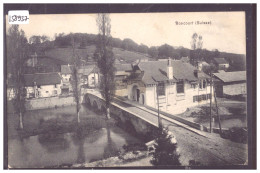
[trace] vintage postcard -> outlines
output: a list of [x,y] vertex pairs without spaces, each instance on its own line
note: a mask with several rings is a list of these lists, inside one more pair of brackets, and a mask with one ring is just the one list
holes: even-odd
[[249,166],[249,138],[248,119],[252,120],[252,114],[248,114],[247,102],[249,98],[247,94],[251,87],[247,81],[247,65],[248,57],[246,43],[246,11],[182,12],[111,13],[31,14],[25,11],[21,12],[14,10],[5,15],[5,98],[6,102],[5,113],[6,156],[8,168],[51,168],[74,169],[131,167],[146,168],[217,168],[243,166]]

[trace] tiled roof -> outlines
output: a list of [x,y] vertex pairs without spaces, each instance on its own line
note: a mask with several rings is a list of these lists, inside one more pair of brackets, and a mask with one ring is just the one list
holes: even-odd
[[57,73],[37,73],[35,74],[28,74],[24,75],[25,85],[26,86],[34,86],[34,82],[36,82],[36,85],[49,85],[60,84],[61,82],[61,78],[59,74]]
[[84,75],[88,75],[92,72],[93,72],[97,73],[98,71],[98,67],[97,69],[96,65],[86,65],[88,66],[84,66],[80,67],[79,72],[80,73]]
[[132,71],[133,69],[131,64],[115,64],[116,71]]
[[242,81],[246,81],[246,71],[235,71],[233,72],[227,72],[213,73],[215,77],[216,76],[219,79],[224,82],[231,82]]
[[[140,62],[138,65],[141,71],[145,71],[143,76],[142,81],[147,84],[155,84],[159,81],[165,81],[169,80],[167,76],[167,60],[163,61],[156,61]],[[191,64],[183,62],[179,60],[171,60],[171,62],[173,69],[173,79],[172,81],[176,82],[179,80],[197,81],[198,79],[194,74],[194,70],[196,70],[196,68],[191,65]],[[210,77],[205,74],[205,73],[201,72],[199,76],[199,77],[208,78]]]
[[228,62],[223,58],[214,58],[215,62],[218,64],[228,64]]

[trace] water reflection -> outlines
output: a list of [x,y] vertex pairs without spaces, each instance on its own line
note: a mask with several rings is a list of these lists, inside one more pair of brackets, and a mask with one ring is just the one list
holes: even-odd
[[111,157],[117,154],[119,150],[116,145],[114,141],[113,141],[111,137],[111,133],[109,125],[107,124],[106,130],[107,132],[107,144],[104,149],[104,152],[103,157],[106,158]]
[[59,152],[67,149],[68,147],[69,149],[69,143],[67,139],[66,137],[65,139],[65,134],[60,134],[50,133],[46,133],[48,134],[44,134],[38,135],[38,140],[41,145],[43,148],[47,149],[47,152],[51,153],[55,152]]
[[77,163],[84,163],[85,161],[84,145],[84,138],[80,137],[79,138],[79,143],[77,144],[79,144],[78,148],[78,152]]
[[[18,168],[36,168],[56,165],[89,162],[95,160],[99,160],[103,158],[112,156],[122,149],[122,146],[131,143],[140,143],[139,140],[117,127],[104,125],[103,128],[92,130],[80,137],[75,132],[71,133],[66,133],[60,134],[54,133],[42,134],[21,139],[12,137],[8,141],[8,162],[11,167]],[[61,109],[53,109],[49,110],[38,110],[35,116],[31,111],[29,115],[30,119],[25,120],[34,124],[38,124],[42,118],[42,126],[50,121],[57,118],[63,121],[64,119],[69,121],[70,118],[75,115],[71,112],[62,113]],[[103,118],[99,116],[85,108],[81,111],[82,117],[95,117]],[[66,108],[65,110],[74,110],[74,106],[70,108]]]

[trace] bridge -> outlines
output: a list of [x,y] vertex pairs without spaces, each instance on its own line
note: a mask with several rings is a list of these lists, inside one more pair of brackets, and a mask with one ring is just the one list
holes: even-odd
[[[234,142],[227,139],[221,138],[219,134],[213,133],[209,133],[204,131],[200,128],[190,126],[181,122],[164,115],[160,114],[162,121],[163,126],[168,128],[175,136],[177,140],[178,144],[178,150],[180,153],[180,160],[183,165],[188,165],[190,160],[194,160],[201,163],[203,165],[212,166],[235,165],[242,164],[246,164],[248,159],[247,148],[247,144],[243,144]],[[151,137],[153,132],[158,126],[158,113],[155,111],[133,102],[128,100],[115,99],[112,104],[111,113],[114,117],[120,126],[126,130],[134,131],[140,137],[143,139]],[[92,107],[96,111],[105,112],[104,100],[102,98],[99,92],[93,90],[85,94],[83,99],[83,103]]]

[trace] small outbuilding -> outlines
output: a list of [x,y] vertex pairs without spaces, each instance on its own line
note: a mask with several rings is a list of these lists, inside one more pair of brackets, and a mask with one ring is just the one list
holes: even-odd
[[219,97],[227,96],[231,96],[246,95],[246,71],[241,71],[227,72],[221,71],[218,73],[213,73],[214,77],[219,80],[215,82],[216,91],[216,95]]

